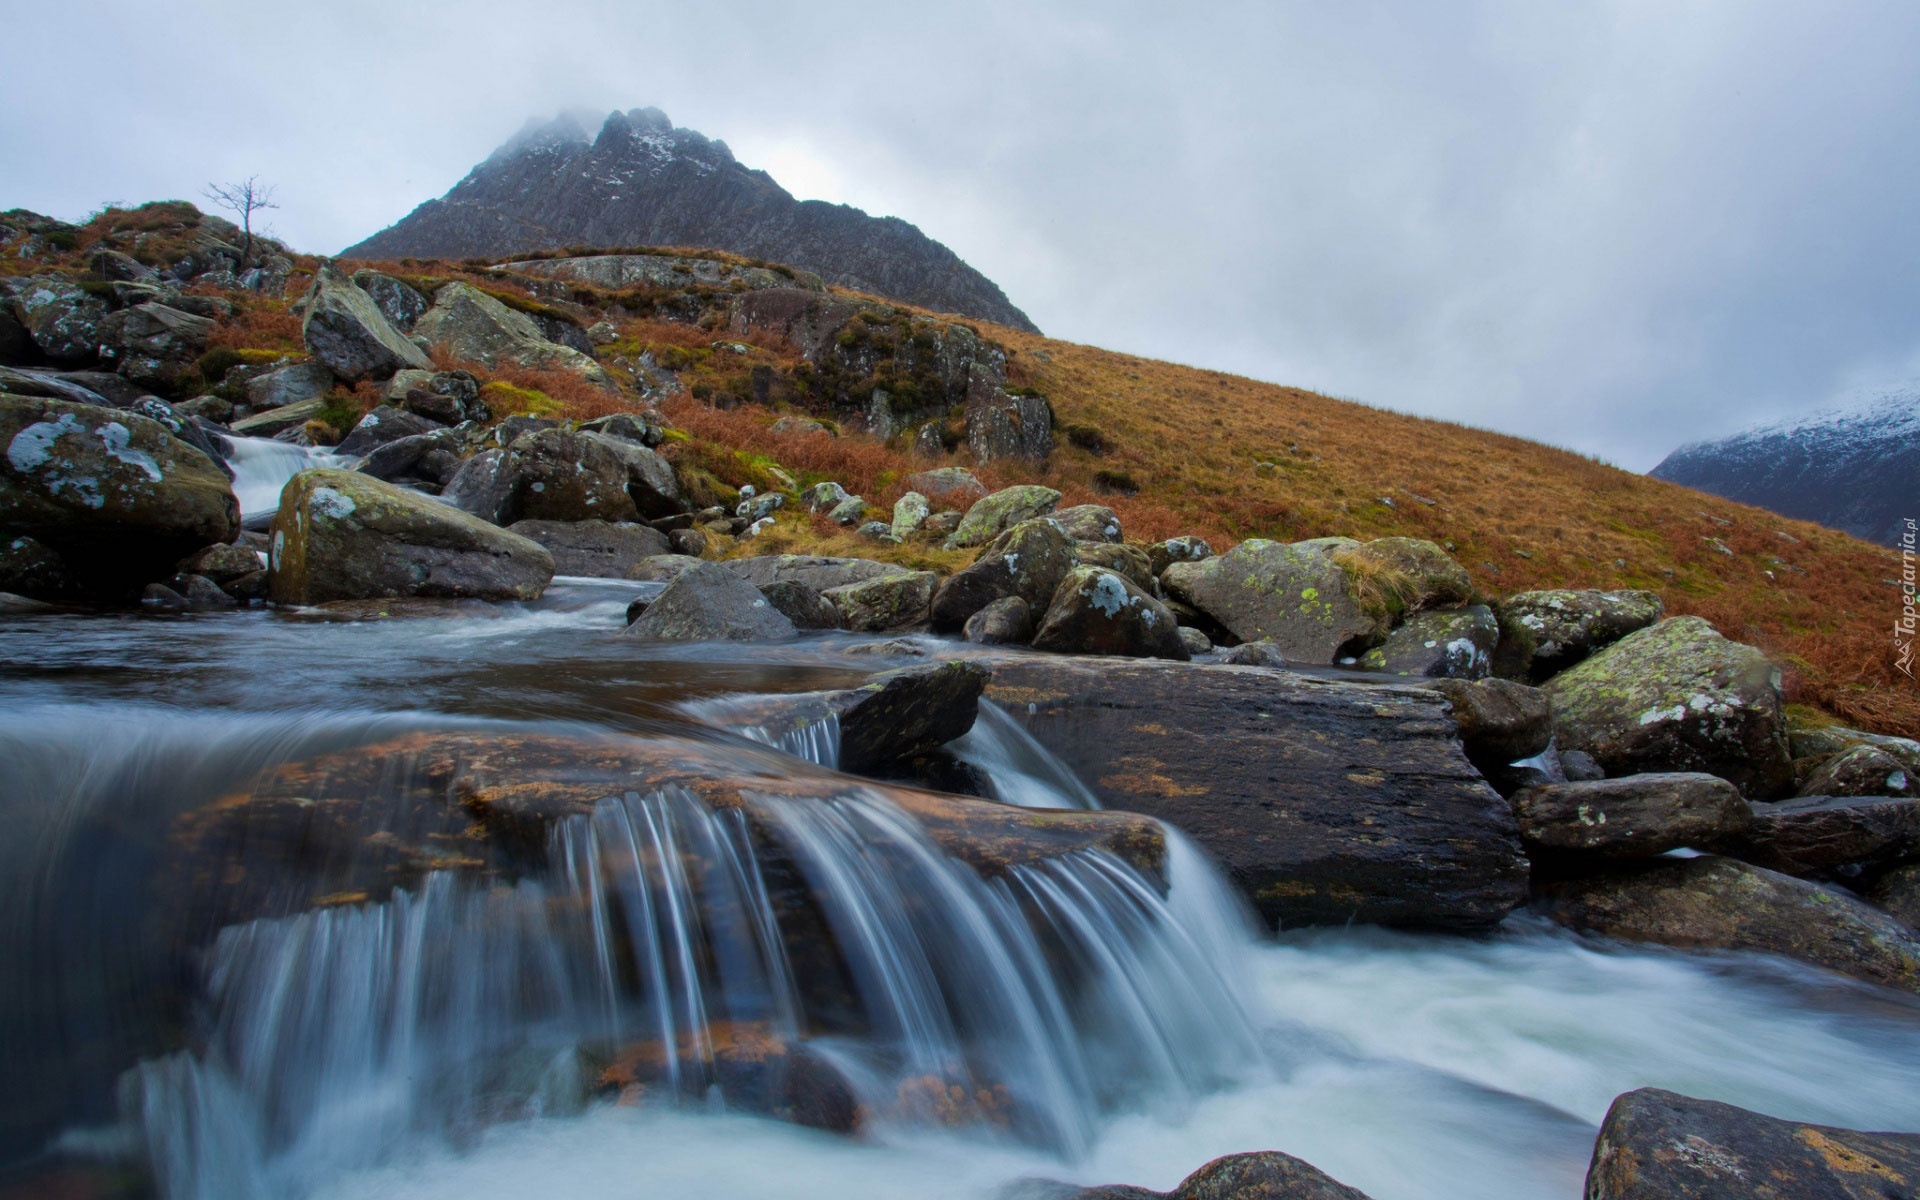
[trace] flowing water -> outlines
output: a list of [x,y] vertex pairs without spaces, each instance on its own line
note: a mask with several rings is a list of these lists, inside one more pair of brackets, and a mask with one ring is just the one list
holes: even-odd
[[[1261,934],[1197,849],[1170,833],[1167,886],[1095,849],[983,877],[946,855],[883,791],[851,782],[836,800],[773,806],[760,826],[676,788],[612,796],[551,828],[539,872],[486,888],[437,871],[372,901],[304,909],[224,927],[186,954],[144,907],[177,867],[167,848],[175,820],[271,768],[423,731],[699,739],[747,762],[779,751],[831,767],[839,742],[831,721],[779,738],[725,721],[726,697],[851,686],[879,665],[844,634],[783,646],[644,646],[617,638],[632,584],[562,579],[540,603],[478,607],[459,617],[341,622],[281,615],[26,617],[0,624],[0,807],[0,1014],[11,1083],[0,1106],[0,1158],[17,1178],[55,1159],[142,1161],[169,1199],[237,1197],[988,1197],[1023,1175],[1165,1187],[1218,1153],[1282,1148],[1381,1199],[1577,1197],[1597,1122],[1616,1093],[1652,1084],[1791,1117],[1866,1128],[1920,1130],[1920,1004],[1801,967],[1747,956],[1692,956],[1583,941],[1522,913],[1485,939],[1337,930]],[[989,704],[956,750],[1007,804],[1097,808],[1088,789],[1005,714]],[[793,937],[793,895],[804,895],[817,937]],[[858,1116],[858,1137],[828,1131]]]

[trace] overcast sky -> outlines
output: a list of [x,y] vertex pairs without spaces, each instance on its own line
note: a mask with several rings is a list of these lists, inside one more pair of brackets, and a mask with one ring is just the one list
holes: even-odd
[[0,201],[75,220],[106,202],[195,196],[206,181],[255,173],[279,186],[275,230],[302,250],[334,252],[443,192],[531,116],[651,105],[728,145],[796,193],[908,218],[987,274],[1050,335],[1222,369],[1542,439],[1644,470],[1679,443],[1820,406],[1852,387],[1920,377],[1920,15],[1912,0],[1427,3],[932,5],[578,2],[66,3],[13,11],[0,87]]

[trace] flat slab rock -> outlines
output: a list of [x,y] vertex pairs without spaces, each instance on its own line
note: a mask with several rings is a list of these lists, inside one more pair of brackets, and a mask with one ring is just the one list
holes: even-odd
[[1852,797],[1811,796],[1776,802],[1753,804],[1753,823],[1739,836],[1726,840],[1716,849],[1770,869],[1796,875],[1823,873],[1850,867],[1881,867],[1920,857],[1920,799],[1882,796]]
[[1287,926],[1358,922],[1420,927],[1477,928],[1495,924],[1525,899],[1529,875],[1510,808],[1466,761],[1442,696],[1428,689],[1348,683],[1264,669],[1140,660],[995,655],[988,694],[1088,782],[1104,805],[1164,819],[1184,831],[1221,863],[1266,919]]
[[1920,1183],[1920,1134],[1866,1132],[1781,1120],[1726,1104],[1647,1087],[1616,1098],[1603,1123],[1586,1180],[1585,1200],[1874,1200],[1913,1196]]

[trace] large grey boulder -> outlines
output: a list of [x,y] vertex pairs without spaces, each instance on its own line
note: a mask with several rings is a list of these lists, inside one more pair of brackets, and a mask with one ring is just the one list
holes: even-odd
[[57,364],[77,364],[91,361],[97,353],[100,325],[107,315],[107,302],[67,280],[53,276],[33,276],[9,286],[14,312],[40,353]]
[[1370,643],[1386,632],[1389,617],[1383,603],[1368,604],[1331,553],[1340,547],[1317,542],[1289,544],[1250,538],[1219,557],[1169,564],[1160,580],[1170,595],[1205,614],[1242,641],[1269,640],[1290,661],[1320,665],[1331,664],[1351,643]]
[[443,427],[404,409],[383,404],[366,413],[335,449],[337,453],[349,457],[365,456],[381,446],[404,438],[432,434]]
[[[268,371],[249,380],[246,385],[247,404],[259,413],[323,397],[334,385],[333,373],[321,362],[291,364]],[[259,435],[269,436],[278,429]]]
[[[521,435],[507,449],[487,451],[468,459],[442,492],[446,501],[496,524],[508,525],[523,519],[568,521],[593,520],[634,522],[640,515],[629,490],[630,472],[627,460],[603,438],[553,427]],[[643,447],[617,443],[647,454]]]
[[757,588],[718,564],[698,561],[679,573],[626,631],[626,636],[653,641],[748,641],[787,640],[797,636],[795,625],[770,604]]
[[778,582],[798,582],[823,593],[832,589],[873,580],[910,574],[910,569],[895,564],[860,558],[795,555],[768,555],[728,560],[722,565],[756,587],[765,587]]
[[1911,1191],[1902,1184],[1920,1178],[1920,1134],[1866,1132],[1778,1119],[1723,1103],[1646,1087],[1617,1097],[1603,1120],[1586,1179],[1584,1200],[1879,1200]]
[[1176,825],[1214,857],[1268,921],[1290,925],[1363,923],[1456,928],[1491,927],[1525,899],[1529,875],[1511,810],[1464,757],[1443,697],[1423,688],[1343,682],[1267,669],[1151,660],[1094,660],[1020,652],[989,659],[995,674],[986,694],[1086,781],[1104,806],[1148,815]]
[[410,332],[429,306],[428,300],[421,292],[401,280],[371,270],[363,269],[352,274],[352,282],[370,297],[382,314],[394,328],[403,332]]
[[1456,609],[1438,609],[1412,614],[1379,645],[1360,656],[1357,665],[1363,669],[1380,673],[1474,680],[1484,678],[1490,673],[1499,627],[1492,611],[1483,605]]
[[1495,665],[1496,674],[1526,682],[1539,682],[1578,663],[1629,634],[1658,622],[1664,615],[1664,603],[1651,591],[1546,590],[1514,594],[1494,606],[1500,627],[1500,642]]
[[938,587],[931,606],[933,628],[947,633],[961,628],[975,614],[998,600],[1014,596],[1022,598],[1034,612],[1045,613],[1062,581],[1078,562],[1073,543],[1051,518],[1037,518],[1022,522],[995,538],[970,565],[953,574]]
[[1386,537],[1337,549],[1337,559],[1350,574],[1376,577],[1383,600],[1394,614],[1468,604],[1474,593],[1468,572],[1440,546],[1428,540],[1405,537]]
[[821,594],[839,608],[845,629],[858,632],[916,632],[928,628],[932,597],[937,578],[931,571],[911,571],[898,574],[891,574],[823,590]]
[[1920,858],[1920,799],[1887,797],[1837,797],[1813,796],[1753,805],[1752,827],[1716,847],[1720,851],[1783,873],[1810,875],[1878,869]]
[[0,395],[0,527],[13,537],[29,537],[50,548],[90,587],[111,590],[138,586],[168,573],[173,561],[206,545],[230,541],[239,529],[240,512],[227,476],[204,452],[173,436],[161,422],[130,412],[56,400]]
[[196,362],[217,327],[215,321],[162,304],[149,302],[138,304],[109,314],[99,323],[99,353],[103,362],[112,364],[121,376],[144,386],[164,389],[173,387],[194,372]]
[[1747,795],[1766,799],[1790,784],[1792,773],[1781,703],[1779,670],[1760,650],[1727,640],[1699,617],[1678,617],[1641,629],[1550,680],[1545,686],[1554,710],[1555,734],[1559,747],[1589,752],[1611,777],[1646,771],[1706,771],[1731,781]]
[[1522,839],[1531,850],[1623,858],[1646,857],[1681,847],[1704,847],[1745,832],[1753,819],[1750,807],[1731,784],[1715,776],[1697,773],[1648,773],[1615,779],[1535,785],[1520,789],[1510,797]]
[[303,339],[310,355],[340,379],[352,383],[365,379],[385,379],[404,368],[431,370],[433,365],[427,355],[389,322],[372,299],[331,264],[322,264],[304,298]]
[[306,605],[338,600],[401,597],[468,598],[486,600],[531,600],[541,596],[553,574],[553,557],[536,543],[428,498],[357,472],[317,468],[297,474],[286,487],[270,530],[268,593],[276,603]]
[[1426,685],[1447,698],[1466,754],[1483,772],[1491,773],[1513,762],[1538,755],[1547,749],[1553,736],[1550,700],[1542,691],[1506,680],[1486,679],[1474,681],[1446,679]]
[[647,558],[668,553],[667,536],[648,525],[590,520],[571,522],[547,520],[521,520],[508,527],[509,531],[539,543],[553,556],[555,574],[620,579],[631,578]]
[[1887,914],[1838,890],[1725,857],[1709,855],[1685,859],[1656,858],[1609,874],[1564,881],[1547,889],[1550,915],[1564,926],[1613,937],[1682,948],[1721,951],[1736,950],[1775,954],[1890,987],[1920,993],[1920,937]]
[[1101,505],[1083,504],[1055,511],[1051,518],[1070,539],[1077,542],[1118,543],[1124,541],[1121,520],[1112,509]]
[[1860,745],[1843,751],[1826,760],[1811,773],[1798,790],[1803,796],[1913,796],[1920,793],[1920,777],[1916,777],[1909,762],[1878,746]]
[[510,365],[533,369],[571,371],[596,384],[612,387],[612,380],[593,359],[579,350],[550,341],[537,320],[468,284],[456,281],[444,285],[434,293],[432,307],[416,321],[413,333],[454,358],[494,367]]
[[1159,601],[1116,573],[1085,565],[1071,570],[1060,583],[1032,641],[1035,649],[1061,653],[1168,659],[1186,662],[1191,656],[1172,613]]
[[1061,494],[1053,489],[1035,485],[1017,485],[993,493],[978,500],[968,509],[959,526],[945,542],[948,549],[985,545],[1003,532],[1024,521],[1051,513],[1058,504]]

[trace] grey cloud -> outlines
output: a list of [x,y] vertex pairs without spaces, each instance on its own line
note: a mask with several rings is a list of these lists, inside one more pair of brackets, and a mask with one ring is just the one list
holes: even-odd
[[993,277],[1049,334],[1248,374],[1551,441],[1645,468],[1679,442],[1815,406],[1861,376],[1912,367],[1920,350],[1920,228],[1911,211],[1920,188],[1920,13],[1901,3],[1858,3],[1835,9],[1760,3],[1538,5],[1529,3],[1165,6],[983,6],[876,10],[863,6],[482,3],[403,6],[349,3],[276,12],[259,5],[41,7],[12,19],[18,44],[87,48],[84,74],[72,52],[27,56],[0,81],[7,202],[76,217],[106,200],[195,194],[205,180],[256,172],[280,184],[279,231],[300,246],[329,251],[361,237],[443,190],[533,115],[651,105],[731,145],[743,160],[790,141],[829,161],[855,199],[914,221]]

